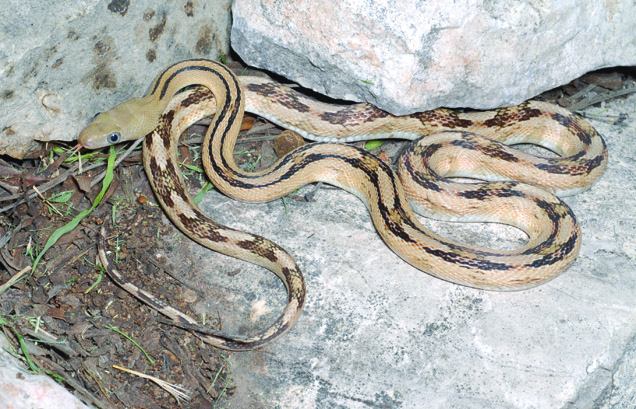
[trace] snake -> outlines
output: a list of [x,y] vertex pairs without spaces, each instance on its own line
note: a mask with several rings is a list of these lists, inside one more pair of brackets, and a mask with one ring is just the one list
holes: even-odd
[[[485,290],[510,291],[529,289],[555,278],[575,260],[581,244],[581,229],[571,208],[560,197],[584,192],[602,175],[609,157],[604,139],[588,122],[568,110],[547,102],[530,100],[519,105],[486,111],[438,109],[398,117],[367,103],[339,104],[320,101],[287,85],[260,76],[237,76],[221,62],[199,58],[176,62],[155,77],[144,97],[130,99],[99,115],[78,136],[79,145],[91,150],[143,137],[143,164],[155,196],[172,222],[188,237],[212,250],[263,266],[281,278],[287,292],[287,302],[280,316],[271,325],[248,336],[230,335],[210,330],[198,335],[213,346],[230,350],[246,350],[260,347],[280,337],[297,322],[307,295],[303,274],[291,255],[269,239],[223,226],[202,212],[189,195],[178,167],[177,143],[185,128],[207,116],[213,117],[202,143],[202,161],[209,179],[218,190],[235,199],[251,202],[271,201],[291,193],[307,184],[321,182],[337,186],[357,196],[367,207],[374,226],[389,248],[411,265],[431,275],[456,284]],[[292,151],[258,173],[243,171],[234,161],[233,152],[243,115],[246,110],[314,141]],[[416,213],[439,220],[504,223],[523,230],[528,237],[527,242],[514,250],[495,250],[454,241],[428,230],[418,219]],[[398,161],[398,171],[366,150],[346,142],[391,138],[412,140]],[[173,320],[194,327],[197,322],[128,283],[129,290]],[[555,154],[535,155],[515,147],[521,144],[534,144]]]

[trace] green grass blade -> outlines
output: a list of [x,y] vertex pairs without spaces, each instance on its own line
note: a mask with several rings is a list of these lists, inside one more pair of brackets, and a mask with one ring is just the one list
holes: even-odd
[[203,174],[204,172],[204,170],[196,166],[184,163],[179,163],[186,168],[195,172]]
[[97,207],[108,189],[113,179],[114,171],[114,164],[116,156],[114,146],[111,146],[107,166],[106,174],[104,178],[101,191],[97,196],[94,202],[90,208],[81,212],[73,218],[70,222],[54,231],[45,244],[44,248],[40,252],[34,261],[31,273],[34,272],[40,260],[49,248],[53,246],[62,236],[76,228],[79,223]]
[[206,183],[201,190],[196,196],[193,200],[197,204],[201,202],[206,193],[210,190],[214,188],[213,184],[209,182],[206,182]]
[[131,342],[139,349],[140,349],[150,363],[150,364],[154,365],[154,361],[150,355],[144,350],[144,348],[131,337],[123,332],[117,328],[113,326],[108,325],[106,328],[116,332],[127,339]]
[[33,373],[39,374],[40,372],[39,368],[37,367],[31,358],[29,353],[28,350],[26,342],[19,332],[14,328],[12,328],[15,336],[19,339],[18,340],[20,347],[27,363],[27,364]]

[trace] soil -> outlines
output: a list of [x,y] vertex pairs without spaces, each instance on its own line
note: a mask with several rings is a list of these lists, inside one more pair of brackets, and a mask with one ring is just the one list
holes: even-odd
[[[22,278],[0,294],[0,327],[21,358],[26,361],[26,355],[20,345],[21,337],[34,367],[56,379],[85,402],[99,408],[143,407],[148,408],[204,408],[223,407],[226,398],[240,392],[232,383],[232,368],[227,358],[230,353],[218,350],[204,343],[194,334],[166,323],[166,319],[119,287],[97,266],[97,238],[102,224],[107,223],[111,259],[131,281],[177,308],[193,316],[188,304],[196,287],[171,274],[175,269],[164,255],[173,251],[180,233],[169,223],[158,206],[141,165],[141,152],[138,148],[116,168],[114,181],[101,204],[72,231],[59,239],[45,254],[32,275],[29,268],[53,231],[67,223],[80,212],[90,207],[102,185],[89,186],[95,175],[103,171],[105,166],[80,174],[72,170],[75,162],[67,162],[69,146],[44,145],[29,159],[18,161],[7,158],[0,159],[0,286],[22,271],[26,271]],[[580,109],[585,103],[616,97],[618,91],[635,86],[631,73],[623,71],[603,71],[587,75],[566,86],[544,94],[544,99]],[[281,131],[261,119],[247,118],[245,127],[249,129],[235,149],[238,163],[259,170],[275,160],[273,136]],[[182,137],[181,156],[184,163],[200,167],[195,158],[200,158],[200,139],[206,127],[198,123]],[[152,381],[119,369],[113,365],[139,372],[182,387],[189,392],[191,400],[178,402],[175,397]],[[371,151],[391,161],[400,146],[387,143]],[[186,179],[191,192],[199,192],[205,179],[194,174]],[[98,153],[83,165],[104,163],[108,153]],[[57,182],[53,188],[25,201],[26,194]],[[278,139],[275,151],[285,153],[285,141]],[[219,329],[222,323],[211,321],[206,326]]]

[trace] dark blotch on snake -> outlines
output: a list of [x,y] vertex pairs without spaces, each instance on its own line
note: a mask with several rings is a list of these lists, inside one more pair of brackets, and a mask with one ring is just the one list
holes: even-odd
[[236,243],[238,246],[255,254],[257,254],[273,262],[277,262],[278,258],[275,253],[273,249],[265,245],[265,239],[256,235],[255,238],[251,240],[240,241]]

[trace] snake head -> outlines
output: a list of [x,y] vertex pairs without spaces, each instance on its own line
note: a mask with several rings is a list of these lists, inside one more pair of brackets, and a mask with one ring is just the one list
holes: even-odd
[[122,142],[122,129],[118,124],[110,119],[109,112],[98,115],[86,128],[82,130],[78,137],[78,141],[81,146],[90,149],[97,149],[117,143]]
[[110,110],[95,117],[91,123],[81,131],[78,137],[78,141],[81,146],[90,149],[97,149],[122,142],[138,139],[143,137],[152,131],[156,125],[156,120],[150,119],[147,111],[143,109],[140,99],[132,99],[114,107]]

